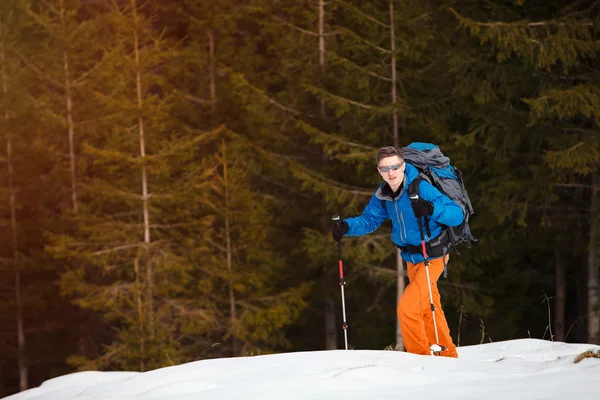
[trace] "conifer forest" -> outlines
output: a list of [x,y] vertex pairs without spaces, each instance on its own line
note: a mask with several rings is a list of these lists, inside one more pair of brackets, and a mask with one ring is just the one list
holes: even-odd
[[[0,9],[0,398],[38,385],[45,380],[80,370],[144,371],[209,358],[344,348],[337,246],[331,235],[332,215],[359,216],[381,181],[374,162],[377,148],[389,145],[403,147],[414,141],[436,143],[460,170],[476,213],[469,220],[479,243],[451,254],[447,278],[438,282],[453,340],[460,346],[528,337],[558,341],[600,344],[600,51],[600,1],[507,0],[1,0]],[[403,349],[396,313],[397,298],[407,283],[387,222],[370,235],[342,239],[349,346],[353,349]]]

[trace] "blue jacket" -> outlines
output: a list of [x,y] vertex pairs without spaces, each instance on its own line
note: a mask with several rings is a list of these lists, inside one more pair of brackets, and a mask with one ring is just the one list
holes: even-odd
[[[361,215],[353,218],[345,219],[349,228],[345,236],[361,236],[375,231],[387,218],[391,218],[392,226],[391,240],[398,246],[414,245],[412,246],[421,246],[421,238],[417,219],[413,212],[407,190],[408,186],[419,174],[418,170],[406,162],[405,175],[402,191],[394,200],[392,190],[387,183],[383,182],[371,198],[368,204]],[[442,225],[451,226],[458,226],[464,221],[464,214],[462,208],[428,182],[423,180],[419,186],[419,194],[422,199],[429,201],[433,204],[433,214],[428,218],[431,237],[425,237],[426,241],[437,237],[442,231]],[[411,263],[419,263],[424,261],[422,254],[402,252],[402,258]],[[426,228],[423,235],[427,234]]]

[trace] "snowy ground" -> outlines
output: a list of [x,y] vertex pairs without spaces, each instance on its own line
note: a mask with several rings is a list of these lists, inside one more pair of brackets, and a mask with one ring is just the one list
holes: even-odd
[[64,400],[151,399],[155,400],[294,399],[409,399],[428,400],[469,399],[486,400],[559,399],[600,400],[600,358],[587,358],[574,364],[575,357],[587,350],[600,351],[600,346],[584,344],[569,344],[531,339],[521,339],[459,348],[459,359],[413,355],[408,353],[378,350],[346,350],[289,353],[273,355],[207,360],[142,373],[128,372],[84,372],[71,374],[46,381],[39,387],[5,398],[12,400]]

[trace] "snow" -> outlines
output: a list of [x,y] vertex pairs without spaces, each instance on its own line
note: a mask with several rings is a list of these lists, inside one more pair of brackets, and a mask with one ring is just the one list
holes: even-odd
[[38,387],[5,398],[5,400],[65,400],[150,399],[154,400],[293,399],[417,399],[421,400],[458,399],[494,400],[499,399],[600,399],[600,358],[586,358],[574,364],[575,357],[588,350],[600,352],[600,346],[587,344],[571,344],[533,339],[521,339],[458,348],[459,359],[415,355],[410,353],[378,350],[346,350],[301,352],[205,360],[144,372],[104,372],[92,371],[75,373],[48,380]]

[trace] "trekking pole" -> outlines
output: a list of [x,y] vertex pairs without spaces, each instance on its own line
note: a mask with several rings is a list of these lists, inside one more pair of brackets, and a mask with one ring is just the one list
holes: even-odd
[[[433,302],[430,277],[429,270],[429,262],[426,251],[425,239],[424,237],[423,226],[421,218],[417,218],[421,239],[421,245],[424,261],[426,273],[428,290],[430,303],[430,307],[432,312],[432,317],[434,328],[436,343],[429,346],[432,354],[435,353],[439,354],[446,349],[444,346],[439,345],[439,338],[437,328],[435,313],[436,309]],[[410,197],[412,201],[418,199],[418,194],[415,195]]]
[[[345,349],[348,350],[347,328],[348,326],[346,322],[345,300],[344,291],[345,279],[344,281],[343,268],[342,254],[341,245],[341,239],[338,242],[338,256],[339,272],[340,278],[339,282],[341,290],[342,307],[343,315],[343,323],[342,325],[344,333],[345,345]],[[333,221],[339,221],[340,217],[338,215],[334,215],[332,218]]]

